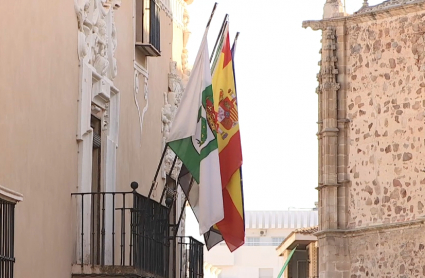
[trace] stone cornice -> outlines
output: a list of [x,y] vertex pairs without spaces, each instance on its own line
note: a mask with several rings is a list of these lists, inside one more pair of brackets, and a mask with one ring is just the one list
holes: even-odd
[[0,198],[7,200],[7,201],[18,202],[23,200],[23,195],[20,193],[19,193],[7,188],[0,185]]
[[379,5],[368,7],[362,9],[358,12],[353,15],[342,17],[333,18],[321,20],[308,20],[302,22],[302,27],[307,28],[309,27],[313,30],[324,30],[329,27],[333,27],[343,25],[347,23],[352,24],[356,24],[364,22],[378,20],[396,16],[405,15],[414,12],[419,12],[425,10],[425,0],[393,0],[391,1],[387,1]]
[[421,216],[421,218],[413,220],[403,222],[383,224],[365,227],[356,228],[352,229],[336,230],[322,230],[313,234],[319,238],[322,238],[328,236],[342,236],[346,237],[351,236],[365,235],[377,232],[385,231],[386,232],[404,228],[419,227],[425,225],[425,218]]

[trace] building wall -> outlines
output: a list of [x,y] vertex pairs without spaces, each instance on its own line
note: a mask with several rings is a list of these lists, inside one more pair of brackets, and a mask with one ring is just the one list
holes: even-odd
[[[356,228],[382,224],[407,222],[424,216],[424,200],[423,185],[425,181],[422,171],[425,165],[425,157],[422,152],[424,145],[424,115],[425,109],[424,84],[424,43],[422,34],[424,27],[421,19],[425,14],[417,12],[348,26],[348,64],[350,88],[347,94],[347,108],[350,121],[349,143],[350,199],[350,216],[348,228]],[[351,258],[351,274],[356,275],[385,273],[391,277],[399,275],[423,275],[423,263],[421,254],[425,242],[419,227],[407,227],[395,229],[386,229],[376,233],[367,233],[349,238],[349,247]]]
[[[303,23],[307,26],[323,31],[321,71],[319,75],[319,103],[321,110],[319,117],[319,158],[321,162],[319,185],[320,218],[319,243],[319,267],[320,277],[419,277],[423,276],[421,253],[424,248],[424,239],[421,232],[424,224],[424,196],[422,188],[425,182],[423,173],[425,158],[422,152],[425,142],[423,136],[425,110],[424,85],[424,26],[422,21],[424,2],[419,0],[415,5],[394,1],[371,7],[365,6],[355,15],[347,17],[338,15],[328,20]],[[332,136],[337,139],[327,141],[321,128],[330,122],[335,123]],[[326,174],[332,172],[338,178],[335,183],[326,183]],[[326,97],[328,85],[332,85],[337,94],[332,97]],[[327,1],[326,5],[341,6],[340,1]],[[336,78],[334,84],[325,79],[332,75]]]
[[[80,71],[78,52],[78,25],[73,1],[18,1],[7,2],[7,10],[0,19],[1,38],[0,43],[0,131],[0,184],[24,195],[24,200],[16,205],[15,224],[15,278],[47,277],[70,278],[71,266],[75,259],[77,224],[72,215],[75,209],[71,201],[71,192],[78,192],[78,146],[77,139]],[[149,106],[143,124],[143,132],[141,136],[138,112],[135,103],[134,78],[135,74],[134,61],[135,51],[134,40],[133,1],[122,1],[121,7],[114,12],[118,43],[115,56],[117,60],[118,74],[113,83],[120,90],[119,144],[117,151],[117,191],[131,191],[130,183],[136,180],[139,184],[139,193],[147,194],[160,157],[163,145],[161,110],[164,105],[164,92],[168,92],[168,75],[172,59],[182,59],[173,56],[172,47],[177,47],[181,52],[183,42],[182,29],[174,29],[172,18],[161,9],[161,57],[147,59],[143,66],[147,67],[149,74],[148,88],[149,94]],[[142,87],[136,97],[142,109],[146,103],[141,80]],[[158,197],[162,190],[162,180],[159,176]],[[180,30],[175,39],[172,33]]]
[[349,138],[349,168],[351,184],[350,191],[350,214],[349,227],[353,228],[385,223],[393,223],[415,219],[424,215],[424,193],[422,189],[425,180],[422,171],[425,167],[425,156],[421,153],[424,146],[425,85],[423,71],[425,70],[424,41],[421,32],[425,31],[425,27],[422,22],[423,12],[409,14],[348,26],[348,65],[350,88],[347,94],[347,108],[350,121]]
[[383,231],[370,231],[366,233],[355,235],[349,237],[350,255],[350,263],[351,277],[355,278],[371,276],[385,275],[388,277],[425,277],[425,247],[425,237],[423,233],[424,225],[413,225],[410,227],[400,227]]
[[[164,105],[164,93],[168,93],[168,75],[171,61],[173,36],[172,20],[162,9],[160,13],[161,37],[161,57],[147,57],[134,46],[133,34],[130,30],[134,30],[132,17],[133,9],[130,3],[124,5],[118,10],[116,18],[117,22],[117,29],[121,27],[124,31],[119,45],[116,56],[118,61],[122,62],[119,68],[119,74],[116,79],[116,83],[121,91],[121,104],[119,148],[117,162],[117,184],[121,190],[129,190],[131,181],[138,181],[139,185],[138,191],[143,194],[148,194],[155,172],[160,161],[163,145],[163,135],[161,129],[162,124],[161,117],[161,110]],[[139,89],[137,95],[134,88],[135,78],[134,57],[137,57],[136,61],[146,69],[148,74],[148,81],[146,85],[144,75],[139,75]],[[155,193],[155,198],[161,195],[162,188],[161,174],[158,178],[159,184]],[[144,107],[148,107],[140,125],[139,111],[142,117]],[[182,45],[182,40],[174,42]],[[145,90],[147,90],[147,99],[145,99]],[[139,106],[136,106],[135,95]]]
[[71,219],[71,192],[75,190],[77,182],[77,144],[76,140],[78,84],[79,73],[77,52],[76,19],[72,1],[12,1],[7,4],[7,10],[0,19],[1,38],[0,45],[0,137],[0,184],[24,195],[24,201],[16,206],[15,249],[16,261],[15,268],[15,277],[69,277],[73,244],[73,236]]
[[255,278],[259,278],[259,268],[272,268],[274,277],[276,277],[280,270],[283,264],[283,258],[278,256],[276,252],[276,246],[243,246],[232,253],[229,252],[227,246],[223,245],[220,245],[215,247],[208,252],[205,252],[205,261],[221,269],[221,272],[218,277],[221,278],[236,278],[240,277]]

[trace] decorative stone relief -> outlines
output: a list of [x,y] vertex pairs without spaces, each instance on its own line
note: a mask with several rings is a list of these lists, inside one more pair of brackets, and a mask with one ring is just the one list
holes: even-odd
[[[116,158],[118,145],[119,117],[119,90],[113,85],[113,79],[117,73],[116,62],[114,55],[117,45],[117,39],[114,21],[114,10],[120,7],[121,0],[74,0],[74,8],[76,13],[78,26],[78,56],[80,63],[80,77],[78,105],[78,128],[76,137],[78,142],[78,192],[90,192],[92,187],[92,158],[93,130],[90,124],[91,115],[101,118],[102,130],[102,146],[101,171],[102,191],[111,192],[116,191]],[[84,222],[78,228],[82,238],[79,238],[86,244],[80,249],[76,250],[78,260],[83,257],[86,261],[90,256],[90,210],[86,210],[82,216]],[[112,224],[112,217],[111,213],[105,213],[105,228],[109,230]],[[110,263],[112,259],[112,252],[111,248],[105,248],[105,263]],[[111,242],[110,230],[106,231],[105,242]],[[84,207],[92,207],[90,198],[84,200]],[[105,206],[112,206],[111,200],[105,200]]]
[[[164,93],[164,105],[162,109],[162,126],[163,138],[164,142],[165,142],[169,134],[176,112],[181,100],[184,90],[181,78],[178,76],[176,67],[177,63],[174,61],[170,63],[170,72],[168,75],[168,82],[169,92]],[[164,158],[163,178],[165,178],[166,173],[170,171],[175,157],[174,153],[170,150],[168,150]],[[178,174],[180,171],[182,165],[180,160],[177,160],[175,165],[173,169],[172,178],[177,178]]]
[[324,30],[326,27],[325,23],[323,21],[313,20],[309,20],[307,21],[303,21],[302,23],[302,27],[306,29],[306,28],[310,27],[311,29],[315,31],[320,30]]
[[[138,64],[135,64],[134,86],[134,99],[136,107],[138,111],[139,120],[140,128],[140,139],[142,139],[143,131],[143,126],[144,118],[149,106],[148,91],[149,93],[148,82],[148,71]],[[140,75],[143,75],[144,79],[144,100],[146,101],[146,105],[144,107],[142,112],[140,111],[140,107],[139,105],[137,96],[138,96],[140,88]]]
[[336,82],[337,77],[338,73],[338,69],[336,67],[337,58],[334,52],[336,50],[335,31],[333,28],[329,27],[323,32],[323,42],[324,40],[323,47],[321,53],[323,52],[322,59],[324,59],[318,63],[321,67],[320,72],[317,77],[319,82],[319,86],[318,91],[319,93],[325,90],[337,90],[340,88],[340,84]]
[[374,12],[403,5],[408,4],[419,2],[423,2],[423,0],[387,0],[380,4],[374,6],[370,6],[366,5],[367,1],[364,3],[362,7],[356,14],[368,13],[369,12]]
[[121,6],[121,0],[74,0],[74,6],[77,17],[78,25],[78,56],[81,61],[85,61],[94,67],[97,73],[102,76],[106,76],[112,80],[117,76],[117,64],[114,56],[117,45],[116,30],[114,20],[114,10]]
[[172,18],[173,14],[170,6],[170,0],[160,0],[156,2],[158,3],[156,4],[159,4],[160,8],[165,12],[168,17]]
[[184,26],[183,29],[183,47],[181,61],[182,59],[182,64],[183,80],[187,81],[189,76],[190,76],[190,70],[188,64],[188,53],[187,44],[191,33],[188,28],[188,26],[190,19],[188,11],[184,8],[183,21]]
[[345,15],[343,4],[342,5],[341,0],[327,0],[324,6],[324,10],[323,17],[325,19],[329,18],[340,17]]

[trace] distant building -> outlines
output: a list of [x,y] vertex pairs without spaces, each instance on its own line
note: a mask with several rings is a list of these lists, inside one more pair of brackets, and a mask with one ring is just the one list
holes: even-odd
[[295,251],[284,272],[282,277],[293,278],[318,278],[318,258],[317,237],[313,234],[318,231],[318,226],[296,229],[277,247],[278,255],[283,257],[285,262],[294,248]]
[[312,210],[308,211],[248,211],[245,213],[246,221],[245,225],[246,231],[245,245],[241,247],[231,254],[224,242],[213,248],[209,251],[204,250],[204,261],[209,267],[213,266],[220,270],[217,278],[237,278],[241,277],[248,278],[275,278],[278,274],[284,262],[283,258],[277,255],[276,248],[296,229],[314,226],[318,225],[318,215],[317,211]]

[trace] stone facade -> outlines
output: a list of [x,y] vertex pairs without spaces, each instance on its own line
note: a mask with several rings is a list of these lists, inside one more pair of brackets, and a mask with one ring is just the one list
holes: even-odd
[[[324,14],[324,20],[303,22],[303,26],[322,31],[321,68],[318,78],[319,116],[318,126],[319,154],[319,230],[317,234],[319,245],[319,277],[348,277],[352,278],[369,277],[425,277],[425,263],[423,257],[425,238],[423,234],[425,197],[423,187],[425,183],[425,156],[423,152],[425,145],[424,127],[425,109],[425,24],[424,1],[401,1],[385,1],[380,5],[369,7],[366,0],[358,12],[351,16],[335,13]],[[337,5],[339,1],[327,1],[324,8],[332,4]]]

